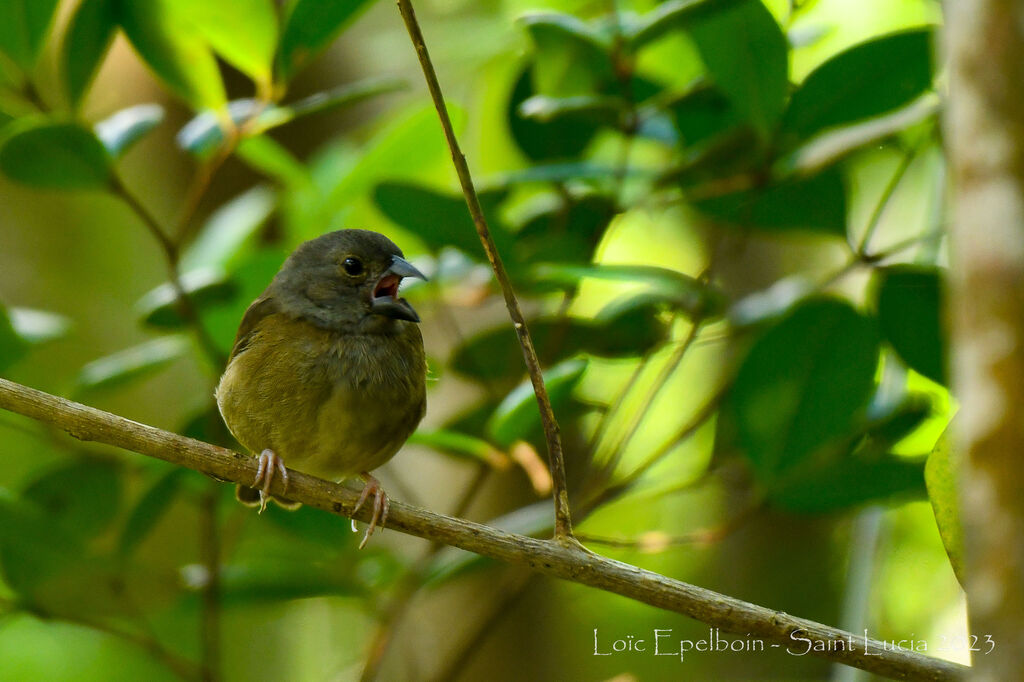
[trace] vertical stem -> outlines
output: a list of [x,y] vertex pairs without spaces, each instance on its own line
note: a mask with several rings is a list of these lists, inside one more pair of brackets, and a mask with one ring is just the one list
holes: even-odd
[[[961,405],[956,422],[958,446],[966,459],[961,477],[969,617],[972,634],[985,646],[973,657],[972,680],[1002,680],[1018,678],[1024,667],[1024,501],[1019,477],[1024,466],[1024,88],[1024,4],[1008,0],[950,0],[944,4],[946,15],[944,26],[950,93],[945,120],[954,192],[954,218],[950,236],[950,277],[949,316],[952,323],[952,383]],[[986,655],[989,641],[996,643],[993,652]]]
[[220,545],[217,506],[220,484],[209,480],[207,490],[203,493],[199,510],[200,526],[200,560],[206,571],[207,579],[202,591],[201,660],[202,679],[206,682],[214,682],[221,678],[220,671]]
[[572,529],[563,454],[559,429],[544,382],[540,365],[528,328],[506,270],[494,242],[480,204],[465,157],[458,144],[438,80],[410,0],[397,0],[398,7],[415,49],[432,99],[439,116],[440,121],[467,204],[479,237],[502,291],[508,311],[519,340],[538,404],[548,451],[554,492],[555,516],[555,537],[561,539],[572,538]]

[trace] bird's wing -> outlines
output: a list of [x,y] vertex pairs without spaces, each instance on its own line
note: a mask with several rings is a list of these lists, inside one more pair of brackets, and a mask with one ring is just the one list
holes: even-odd
[[271,315],[281,311],[275,298],[268,296],[261,296],[252,303],[246,311],[240,324],[228,362],[244,351],[250,342],[259,322]]

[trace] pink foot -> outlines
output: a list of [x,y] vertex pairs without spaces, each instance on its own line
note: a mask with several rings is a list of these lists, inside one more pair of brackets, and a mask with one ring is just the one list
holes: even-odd
[[[359,550],[365,546],[378,525],[383,527],[386,522],[390,505],[389,500],[379,481],[366,472],[360,473],[366,484],[353,510],[353,514],[359,510],[372,493],[374,499],[373,504],[373,513],[368,528],[359,546]],[[353,530],[355,530],[355,523],[353,519]]]
[[260,513],[264,512],[269,496],[269,491],[275,474],[279,474],[282,482],[282,493],[286,493],[289,481],[289,476],[283,461],[276,453],[269,449],[264,449],[258,458],[258,471],[252,487],[259,489],[260,501]]

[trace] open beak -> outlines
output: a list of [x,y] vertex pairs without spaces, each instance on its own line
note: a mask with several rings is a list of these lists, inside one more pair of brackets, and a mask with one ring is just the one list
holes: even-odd
[[393,256],[391,264],[379,280],[372,294],[371,308],[373,313],[396,319],[417,322],[421,321],[418,314],[406,300],[398,297],[398,287],[403,277],[412,277],[427,280],[426,276],[406,260],[398,256]]

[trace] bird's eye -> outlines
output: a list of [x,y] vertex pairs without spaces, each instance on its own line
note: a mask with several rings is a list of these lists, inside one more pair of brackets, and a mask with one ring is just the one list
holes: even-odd
[[358,258],[348,257],[343,262],[343,267],[346,273],[351,276],[358,276],[364,272],[364,265]]

